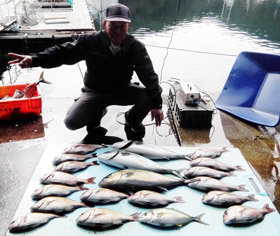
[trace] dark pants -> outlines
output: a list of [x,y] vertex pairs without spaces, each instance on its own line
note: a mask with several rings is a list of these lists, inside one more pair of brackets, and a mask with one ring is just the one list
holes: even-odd
[[116,91],[112,92],[103,92],[92,90],[87,88],[83,88],[81,96],[77,100],[70,109],[64,121],[67,128],[74,130],[87,126],[88,130],[94,128],[100,125],[100,122],[105,108],[111,105],[121,105],[119,106],[133,105],[131,109],[127,112],[128,119],[131,124],[138,124],[142,122],[149,112],[151,108],[147,98],[146,90],[144,87],[134,84],[130,84],[130,85],[121,90],[116,89]]

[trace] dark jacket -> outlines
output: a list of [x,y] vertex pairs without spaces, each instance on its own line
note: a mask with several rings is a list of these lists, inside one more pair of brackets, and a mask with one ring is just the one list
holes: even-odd
[[121,45],[121,49],[114,57],[109,48],[110,44],[110,39],[105,31],[95,33],[82,35],[75,41],[66,43],[48,48],[44,51],[39,53],[32,57],[32,67],[40,66],[44,68],[50,68],[57,67],[63,64],[72,65],[82,60],[86,60],[87,70],[84,79],[85,86],[99,91],[115,91],[130,83],[134,71],[135,71],[139,79],[146,88],[152,108],[161,108],[162,102],[161,96],[162,90],[158,83],[158,77],[153,68],[152,63],[144,45],[130,34],[126,36]]

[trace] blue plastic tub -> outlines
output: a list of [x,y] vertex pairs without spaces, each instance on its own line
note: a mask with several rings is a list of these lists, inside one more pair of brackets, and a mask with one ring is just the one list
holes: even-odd
[[276,55],[250,52],[241,52],[238,56],[234,64],[223,89],[216,102],[217,108],[243,119],[260,125],[271,126],[275,126],[279,123],[280,107],[280,56]]

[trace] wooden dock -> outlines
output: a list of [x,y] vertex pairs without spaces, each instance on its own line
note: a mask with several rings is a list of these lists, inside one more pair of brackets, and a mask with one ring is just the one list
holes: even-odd
[[[79,34],[90,33],[95,31],[95,28],[87,7],[86,0],[72,0],[70,1],[66,0],[63,6],[61,1],[54,4],[57,1],[34,1],[28,5],[22,5],[26,1],[17,0],[15,2],[14,9],[16,9],[17,14],[16,16],[17,20],[10,25],[3,28],[3,24],[0,33],[0,76],[6,70],[8,59],[7,53],[12,52],[23,54],[32,54],[43,50],[48,47],[76,39]],[[10,5],[10,13],[13,10]]]

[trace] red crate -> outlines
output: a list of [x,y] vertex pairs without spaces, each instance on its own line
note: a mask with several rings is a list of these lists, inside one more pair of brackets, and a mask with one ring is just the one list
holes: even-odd
[[[23,98],[8,100],[0,100],[0,120],[10,120],[26,118],[39,116],[42,110],[42,103],[41,94],[40,90],[38,86],[36,86],[36,90],[34,96],[30,98]],[[0,86],[0,97],[4,97],[6,95],[13,96],[15,90],[18,89],[22,91],[28,84],[20,84],[18,85],[14,85]]]

